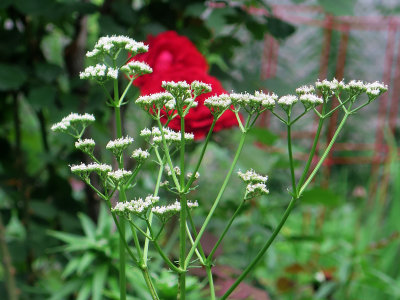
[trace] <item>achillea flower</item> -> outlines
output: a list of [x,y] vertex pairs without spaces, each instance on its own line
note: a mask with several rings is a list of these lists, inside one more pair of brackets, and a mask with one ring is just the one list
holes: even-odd
[[87,52],[86,57],[97,57],[103,55],[108,55],[112,56],[116,53],[121,49],[124,49],[131,53],[132,57],[140,53],[147,52],[149,48],[142,42],[138,42],[128,37],[124,36],[106,36],[100,38],[94,47],[92,51]]
[[119,157],[126,148],[133,143],[133,138],[126,136],[128,137],[123,137],[115,140],[109,141],[107,145],[106,144],[106,149],[110,150],[115,156]]

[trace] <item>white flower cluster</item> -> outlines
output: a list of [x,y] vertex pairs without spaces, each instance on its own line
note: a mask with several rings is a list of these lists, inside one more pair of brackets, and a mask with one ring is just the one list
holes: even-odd
[[75,147],[80,150],[84,152],[85,153],[92,153],[94,149],[95,145],[95,141],[92,139],[85,139],[83,140],[79,139],[79,140],[75,142]]
[[263,176],[257,173],[253,170],[251,169],[244,173],[243,173],[240,171],[237,173],[240,178],[246,183],[256,183],[265,182],[268,180],[268,176]]
[[287,111],[290,110],[293,105],[298,102],[298,98],[296,96],[292,95],[286,95],[279,98],[278,103],[283,109]]
[[242,107],[250,113],[260,112],[266,109],[273,109],[276,101],[278,97],[275,93],[270,94],[266,94],[261,91],[256,91],[254,95],[247,93],[231,93],[230,96],[233,104],[237,107]]
[[149,95],[141,96],[137,98],[136,103],[140,106],[146,111],[150,113],[150,110],[154,108],[161,109],[168,103],[171,104],[170,100],[171,101],[175,101],[175,99],[170,93],[166,92],[159,92],[161,93],[156,93]]
[[266,183],[268,179],[268,176],[263,176],[257,173],[253,170],[250,170],[245,173],[239,171],[238,173],[239,177],[246,183],[247,183],[245,199],[249,199],[260,195],[264,195],[269,194],[269,190],[266,187]]
[[246,188],[246,199],[249,199],[257,196],[270,194],[269,193],[269,191],[266,187],[266,184],[264,183],[258,183],[254,184],[248,184]]
[[[197,172],[194,174],[194,178],[197,179],[200,177],[200,173],[198,172]],[[193,173],[192,172],[188,172],[187,175],[188,178],[191,178],[193,175]]]
[[194,95],[197,96],[202,94],[211,92],[212,90],[212,88],[210,84],[208,84],[198,81],[193,81],[191,84],[191,88],[193,92]]
[[[152,212],[159,216],[160,217],[169,217],[178,212],[181,210],[181,205],[179,201],[177,201],[174,203],[169,205],[163,206],[156,206],[152,208]],[[189,201],[187,203],[187,207],[190,208],[198,207],[198,202],[196,201],[193,202]]]
[[296,89],[296,93],[300,96],[306,94],[311,94],[315,92],[315,90],[314,86],[310,85],[305,85],[303,86],[302,86]]
[[120,156],[123,151],[133,142],[133,138],[132,138],[128,136],[127,137],[123,137],[115,140],[109,141],[107,145],[106,144],[106,149],[112,151],[115,156]]
[[382,94],[387,91],[388,87],[384,84],[377,81],[376,81],[372,83],[363,83],[365,82],[358,80],[360,81],[351,80],[345,87],[346,90],[350,91],[353,95],[357,95],[362,93],[365,92],[369,97],[370,101],[374,99]]
[[322,98],[315,95],[316,94],[310,94],[306,93],[300,95],[300,100],[306,108],[314,107],[323,103],[323,99]]
[[387,91],[388,90],[388,86],[384,84],[377,81],[375,81],[375,82],[367,84],[366,87],[366,93],[370,96],[378,96]]
[[147,212],[147,209],[152,206],[159,201],[159,197],[158,196],[148,195],[144,200],[141,198],[135,199],[131,201],[127,202],[118,202],[112,210],[112,211],[117,213],[120,214],[126,214],[133,213],[139,215]]
[[147,63],[136,61],[132,61],[128,63],[120,68],[120,70],[128,75],[131,75],[136,77],[139,76],[146,74],[149,74],[153,72],[153,70]]
[[218,114],[223,112],[231,106],[232,102],[230,96],[227,94],[222,94],[218,95],[215,95],[208,98],[204,101],[204,105],[208,108],[209,108],[212,114]]
[[118,69],[116,69],[109,67],[104,64],[96,64],[95,66],[91,66],[87,67],[82,73],[81,71],[79,75],[81,79],[91,79],[96,80],[100,82],[103,82],[109,79],[117,79],[118,77]]
[[[170,167],[167,164],[165,167],[165,171],[166,171],[168,176],[172,176],[172,172]],[[178,175],[182,174],[181,173],[181,171],[179,167],[177,166],[176,165],[173,169],[175,174]]]
[[135,150],[134,150],[131,156],[133,158],[140,162],[144,161],[146,159],[150,156],[150,153],[147,151],[140,148],[139,148]]
[[[162,135],[160,129],[157,127],[153,127],[152,130],[151,130],[147,128],[143,129],[140,134],[142,136],[148,140],[152,137],[152,141],[157,144],[162,142]],[[182,132],[178,131],[177,132],[167,128],[163,128],[163,134],[165,139],[167,143],[173,143],[171,142],[180,143],[181,139],[181,133]],[[185,141],[193,141],[194,139],[194,134],[192,133],[184,133],[184,137]]]
[[190,88],[191,88],[189,84],[185,81],[173,82],[175,81],[162,81],[162,85],[161,86],[175,97],[175,98],[180,99],[184,99],[191,98]]
[[71,168],[71,172],[81,177],[82,178],[87,180],[91,172],[95,172],[102,177],[105,177],[112,169],[113,168],[109,165],[105,164],[91,163],[87,165],[83,163],[82,163],[78,165],[73,165],[69,168]]
[[107,175],[113,180],[115,184],[122,183],[124,183],[128,178],[128,177],[132,175],[132,173],[133,172],[122,169],[118,169],[120,170],[112,171],[108,172]]
[[315,86],[319,89],[324,92],[334,92],[339,91],[339,92],[345,88],[345,84],[343,80],[339,82],[335,77],[334,79],[330,81],[326,80],[326,79],[321,82],[318,80],[315,84]]
[[95,57],[101,55],[108,54],[112,56],[120,49],[124,49],[130,52],[133,56],[139,53],[148,52],[148,46],[144,45],[144,43],[136,41],[128,37],[124,36],[106,36],[100,38],[94,47],[92,51],[87,52],[86,57]]
[[62,132],[66,131],[72,126],[79,123],[83,126],[85,127],[89,124],[95,121],[95,117],[93,115],[89,114],[86,113],[82,115],[76,113],[72,113],[65,117],[59,122],[53,125],[52,124],[51,130],[54,131],[62,131]]

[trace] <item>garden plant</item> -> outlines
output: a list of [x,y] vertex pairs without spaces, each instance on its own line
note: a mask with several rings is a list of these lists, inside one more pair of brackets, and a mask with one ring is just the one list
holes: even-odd
[[[177,299],[186,299],[187,276],[189,268],[201,266],[207,273],[209,299],[217,299],[213,278],[213,270],[216,252],[229,229],[250,199],[267,197],[269,193],[267,174],[258,174],[256,170],[238,171],[237,175],[244,182],[242,195],[238,195],[236,209],[210,252],[206,255],[200,241],[212,219],[236,170],[236,165],[249,132],[262,113],[269,112],[281,122],[287,133],[287,155],[290,168],[287,183],[290,201],[278,224],[249,264],[220,299],[227,299],[259,262],[276,238],[297,203],[301,204],[302,195],[312,182],[349,118],[376,99],[387,90],[387,86],[379,82],[369,83],[352,80],[347,83],[336,79],[319,81],[314,85],[298,87],[296,94],[279,97],[275,94],[258,91],[252,94],[246,93],[213,94],[213,86],[199,81],[162,81],[162,88],[166,91],[138,97],[134,102],[153,120],[154,128],[142,128],[139,135],[147,141],[147,149],[130,149],[135,143],[134,137],[127,136],[124,132],[124,121],[121,115],[121,107],[132,101],[126,96],[133,83],[138,77],[152,72],[152,68],[145,63],[134,59],[136,55],[148,51],[148,46],[124,36],[107,36],[99,39],[93,50],[88,52],[87,57],[95,63],[80,73],[81,79],[90,79],[99,85],[104,91],[107,105],[114,110],[115,132],[110,132],[111,140],[104,147],[111,152],[116,160],[104,162],[97,158],[94,151],[96,144],[94,140],[85,136],[85,129],[95,121],[94,115],[72,113],[51,127],[53,131],[67,133],[75,139],[75,146],[89,157],[92,162],[87,164],[79,163],[70,166],[72,172],[84,181],[107,204],[119,235],[119,263],[120,299],[127,299],[126,280],[127,265],[132,263],[141,271],[152,299],[160,299],[150,271],[152,266],[149,257],[149,249],[153,246],[163,260],[166,267],[177,275],[178,284]],[[213,199],[212,206],[199,229],[192,219],[195,209],[203,204],[190,197],[197,186],[198,172],[206,154],[211,136],[220,119],[228,112],[235,115],[240,137],[234,157],[217,195],[207,195]],[[193,168],[188,167],[186,151],[195,137],[187,128],[185,117],[198,105],[202,105],[211,111],[212,121],[204,138],[201,151]],[[302,118],[306,118],[313,114],[320,120],[306,161],[299,174],[295,173],[292,132]],[[332,138],[327,144],[317,162],[313,163],[322,128],[336,110],[341,112],[341,120]],[[146,164],[152,165],[157,179],[152,191],[147,197],[138,197],[135,193],[135,181],[140,177],[142,167]],[[176,218],[179,234],[179,253],[172,257],[166,253],[159,241],[171,223]],[[204,103],[197,103],[196,98],[203,94],[208,95]],[[340,104],[332,108],[330,101],[335,96]],[[171,123],[179,124],[179,132],[168,127]],[[164,189],[170,196],[160,198],[160,189]],[[128,160],[134,160],[134,168],[127,170]],[[132,236],[133,246],[126,238]],[[127,85],[120,91],[121,82]]]

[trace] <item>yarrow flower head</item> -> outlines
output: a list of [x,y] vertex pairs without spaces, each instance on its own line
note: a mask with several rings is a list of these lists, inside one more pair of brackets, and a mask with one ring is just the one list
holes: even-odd
[[279,97],[278,103],[286,112],[290,111],[293,105],[298,102],[298,98],[296,96],[292,95],[288,95],[284,96],[283,95],[280,99]]
[[85,140],[78,139],[77,143],[76,141],[75,143],[75,147],[83,152],[88,154],[92,154],[95,146],[95,143],[93,139],[83,139]]
[[[152,212],[160,218],[162,222],[166,222],[171,216],[177,213],[181,210],[181,206],[179,200],[174,203],[169,205],[163,206],[156,206],[152,207]],[[198,207],[198,203],[197,201],[191,202],[193,201],[187,201],[187,207],[189,208],[193,208]]]
[[[78,131],[79,132],[84,130],[81,130],[87,127],[87,126],[95,121],[95,117],[93,115],[89,114],[86,113],[82,115],[76,113],[72,113],[65,117],[59,122],[53,125],[52,124],[51,130],[53,131],[68,132],[70,128],[71,129],[76,131],[72,134],[72,135],[76,136]],[[83,128],[76,128],[77,125],[79,125]]]
[[109,141],[107,145],[106,144],[106,149],[110,150],[116,157],[119,157],[126,148],[133,142],[133,138],[126,136],[128,137],[123,137],[115,140]]
[[263,195],[265,195],[269,194],[269,190],[266,187],[265,183],[257,183],[253,184],[251,183],[247,185],[246,190],[246,194],[245,198],[248,199]]
[[267,109],[272,110],[278,97],[274,94],[266,94],[261,91],[256,91],[254,95],[247,93],[230,93],[230,97],[235,108],[235,109],[239,110],[240,108],[244,108],[247,112],[251,114],[256,113],[260,113]]
[[132,213],[136,215],[142,215],[146,213],[149,208],[159,201],[159,197],[158,196],[148,195],[144,200],[141,198],[136,199],[126,202],[118,202],[115,206],[111,211],[116,213],[120,215],[128,215]]
[[[178,131],[177,132],[167,128],[163,127],[162,132],[163,130],[163,134],[158,127],[153,127],[152,130],[146,128],[141,131],[140,135],[144,137],[148,142],[152,142],[156,144],[158,144],[162,142],[164,135],[165,141],[166,139],[167,144],[175,143],[179,144],[181,140],[181,133],[182,132]],[[192,133],[186,133],[185,131],[184,135],[184,139],[189,142],[194,140],[194,134]],[[150,141],[151,136],[152,137],[152,141]]]
[[314,86],[310,85],[305,85],[303,86],[302,86],[296,89],[296,93],[300,96],[306,94],[311,94],[315,92],[315,90]]
[[197,96],[202,94],[211,92],[212,90],[212,88],[210,84],[205,83],[198,81],[193,81],[191,84],[191,90],[192,90],[194,95]]
[[334,79],[330,81],[326,80],[326,79],[321,82],[322,81],[317,81],[315,84],[316,88],[320,90],[323,94],[330,95],[337,93],[340,93],[345,87],[345,83],[342,81],[339,82],[335,77]]
[[367,84],[366,85],[366,94],[368,95],[369,99],[369,101],[373,101],[374,100],[379,96],[388,90],[388,86],[384,84],[377,81],[375,81],[375,82]]
[[247,183],[246,190],[245,199],[249,199],[257,196],[269,194],[269,190],[266,187],[266,183],[268,179],[268,176],[263,176],[257,173],[253,170],[250,170],[244,173],[243,173],[239,171],[238,174],[241,179],[246,183]]
[[169,102],[168,106],[170,106],[172,100],[174,103],[175,99],[169,92],[159,92],[161,93],[156,93],[149,95],[141,96],[137,98],[136,103],[146,111],[150,114],[152,115],[151,110],[155,108],[158,109],[163,109]]
[[263,176],[257,173],[253,170],[251,169],[244,173],[243,173],[240,171],[237,173],[240,178],[246,183],[264,183],[268,180],[268,176]]
[[184,100],[188,98],[191,98],[190,88],[191,88],[189,84],[185,81],[180,81],[176,82],[172,81],[162,81],[162,85],[161,86],[167,91],[173,95],[175,99],[182,99]]
[[112,170],[111,166],[106,164],[92,163],[87,165],[83,163],[82,163],[78,165],[73,165],[70,167],[72,173],[77,175],[87,182],[89,181],[89,177],[90,173],[95,172],[101,177],[103,178]]
[[145,74],[149,74],[153,72],[153,70],[147,63],[136,61],[132,61],[128,63],[120,68],[121,71],[125,73],[129,76],[132,76],[137,77]]
[[312,108],[323,103],[323,99],[322,98],[317,96],[314,94],[309,94],[308,93],[300,95],[300,100],[303,104],[306,109],[311,108]]
[[[350,93],[352,97],[353,96],[357,96],[361,94],[367,90],[366,84],[362,81],[361,80],[355,81],[357,80],[351,80],[349,83],[344,86],[344,89]],[[354,98],[353,98],[354,100],[356,99]]]
[[108,55],[114,58],[115,55],[119,50],[124,49],[131,53],[132,57],[140,53],[148,52],[148,46],[144,45],[144,43],[136,41],[128,37],[124,36],[106,36],[100,38],[94,47],[92,51],[87,52],[86,57],[97,57],[101,56]]
[[132,174],[132,173],[133,172],[122,169],[118,169],[120,170],[112,171],[108,172],[107,174],[110,179],[117,185],[120,184],[124,184]]
[[135,159],[139,162],[142,162],[147,159],[150,155],[151,154],[147,151],[140,148],[134,150],[131,156],[131,157]]
[[230,96],[227,94],[219,94],[221,95],[216,95],[208,98],[204,101],[204,105],[208,108],[209,108],[212,114],[214,115],[218,115],[222,113],[230,107],[232,103]]
[[90,79],[95,80],[101,83],[102,83],[110,79],[117,79],[118,77],[118,69],[106,66],[105,64],[97,64],[94,66],[90,66],[86,68],[82,73],[81,71],[79,75],[81,79]]

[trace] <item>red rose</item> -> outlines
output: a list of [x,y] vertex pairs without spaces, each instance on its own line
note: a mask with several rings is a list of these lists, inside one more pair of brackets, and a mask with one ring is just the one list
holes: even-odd
[[[205,59],[192,43],[186,37],[180,36],[174,31],[168,31],[153,37],[149,37],[147,43],[149,47],[149,52],[135,56],[135,60],[145,62],[153,68],[153,73],[142,76],[135,80],[134,84],[139,87],[142,95],[146,95],[164,91],[161,85],[162,81],[185,81],[189,84],[196,80],[209,84],[212,86],[212,92],[198,96],[196,100],[198,104],[197,108],[192,108],[185,118],[185,131],[194,133],[195,139],[203,139],[208,132],[213,121],[213,117],[208,108],[203,105],[205,99],[213,95],[218,95],[226,92],[219,81],[206,73],[208,66]],[[214,128],[214,132],[238,125],[235,114],[231,111],[226,111],[217,122]],[[168,126],[175,130],[180,130],[180,118],[177,117],[170,122]],[[165,123],[165,118],[161,120]]]
[[[196,69],[182,69],[169,72],[163,73],[158,76],[153,76],[152,81],[142,86],[141,87],[141,94],[146,95],[155,93],[165,91],[161,86],[162,81],[181,81],[185,80],[189,84],[196,80],[212,85],[212,91],[201,95],[196,98],[198,106],[194,108],[191,108],[188,114],[185,118],[185,132],[194,132],[195,139],[200,139],[206,136],[210,128],[213,121],[213,117],[208,108],[204,106],[204,100],[213,95],[217,95],[227,93],[223,88],[220,82],[216,78]],[[219,118],[214,128],[214,132],[227,128],[233,127],[238,125],[236,117],[232,111],[228,110]],[[171,121],[168,126],[175,130],[180,130],[180,117],[178,116]],[[167,120],[163,119],[161,120],[164,122]]]
[[183,36],[179,36],[175,31],[167,31],[155,36],[149,36],[145,43],[149,46],[149,51],[145,53],[135,56],[135,60],[143,61],[150,65],[153,69],[153,73],[142,76],[135,80],[135,84],[139,87],[151,80],[153,76],[159,75],[162,73],[183,68],[194,68],[207,72],[208,68],[208,64],[203,56],[189,39]]

